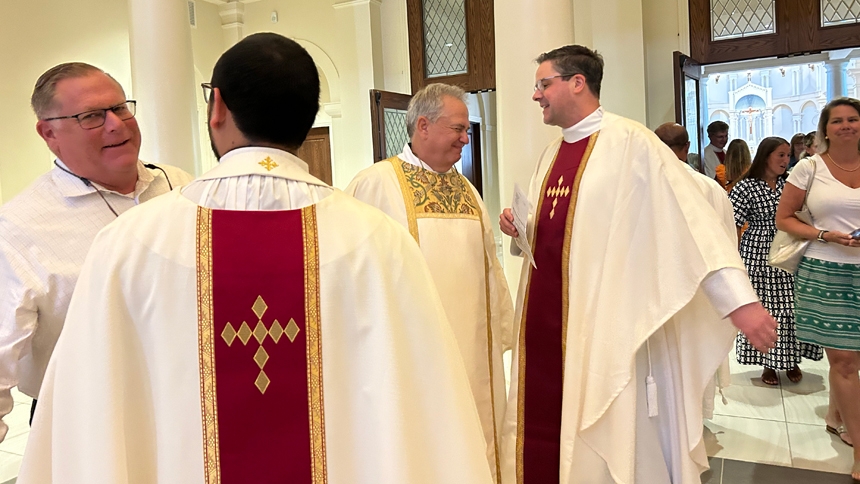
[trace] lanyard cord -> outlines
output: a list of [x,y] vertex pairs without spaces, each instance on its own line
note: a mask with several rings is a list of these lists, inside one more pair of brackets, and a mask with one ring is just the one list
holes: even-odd
[[[56,167],[69,174],[77,178],[83,182],[85,186],[95,189],[95,191],[101,198],[113,214],[118,218],[118,214],[116,211],[107,200],[102,191],[92,184],[92,183],[89,179],[82,177],[63,167],[55,159],[54,163]],[[164,175],[171,191],[173,188],[166,171],[161,168],[153,164],[144,164],[144,167],[150,169],[155,169],[160,170]]]

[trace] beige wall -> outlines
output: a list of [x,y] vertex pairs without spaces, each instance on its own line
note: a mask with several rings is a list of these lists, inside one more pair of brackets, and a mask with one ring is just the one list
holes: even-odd
[[35,118],[29,106],[29,98],[36,80],[46,69],[63,62],[82,61],[96,65],[114,76],[132,97],[126,3],[114,0],[88,0],[62,1],[36,0],[8,0],[3,2],[0,17],[0,70],[2,77],[0,84],[0,111],[5,116],[0,134],[0,185],[3,201],[10,199],[33,181],[36,177],[50,169],[53,156],[34,130]]
[[[335,162],[335,184],[342,187],[370,161],[369,88],[377,88],[410,93],[405,1],[389,0],[335,9],[336,0],[264,0],[246,5],[244,34],[271,30],[295,38],[307,46],[319,64],[322,56],[327,63],[322,101],[330,105],[318,117],[318,124],[332,126]],[[7,118],[0,141],[7,148],[0,152],[0,200],[8,200],[50,167],[51,155],[33,129],[35,120],[27,104],[34,80],[48,67],[64,61],[80,60],[98,65],[114,75],[133,97],[128,49],[127,3],[114,0],[79,0],[75,2],[52,0],[11,0],[4,2],[4,12],[0,19],[0,61],[4,74],[0,89],[0,108]],[[673,50],[686,51],[686,0],[569,0],[573,11],[574,41],[588,44],[606,55],[607,65],[602,98],[608,110],[645,122],[650,128],[673,119],[674,107],[671,58]],[[227,46],[217,5],[197,0],[198,28],[191,30],[198,81],[209,81],[215,61]],[[80,27],[92,23],[92,18],[99,18],[99,28],[88,30]],[[499,195],[504,204],[510,194],[503,188]],[[273,25],[270,12],[278,11],[279,22]],[[530,74],[535,67],[530,63],[521,67]],[[522,36],[533,29],[524,25]]]
[[646,119],[645,68],[642,5],[639,1],[627,0],[573,0],[574,42],[591,47],[603,55],[605,62],[604,76],[601,91],[601,103],[607,111],[645,123]]
[[679,51],[689,55],[689,20],[686,0],[642,0],[643,8],[647,101],[647,126],[654,129],[662,123],[675,121],[674,102],[673,51]]

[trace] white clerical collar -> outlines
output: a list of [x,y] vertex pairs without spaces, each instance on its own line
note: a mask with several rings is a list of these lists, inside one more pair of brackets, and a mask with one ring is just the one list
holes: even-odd
[[598,131],[599,131],[604,112],[602,107],[598,107],[595,111],[590,114],[574,125],[570,127],[562,129],[562,132],[565,142],[570,143],[574,143],[587,137]]
[[307,163],[295,156],[283,150],[263,147],[245,147],[232,150],[221,157],[217,166],[198,178],[198,180],[207,180],[251,175],[266,176],[295,180],[310,184],[328,187],[324,182],[310,175]]
[[[418,158],[411,149],[410,143],[406,143],[401,154],[397,155],[400,159],[412,165],[417,166],[424,169],[439,173],[432,169],[429,165]],[[452,166],[453,167],[444,173],[449,173],[456,168]]]

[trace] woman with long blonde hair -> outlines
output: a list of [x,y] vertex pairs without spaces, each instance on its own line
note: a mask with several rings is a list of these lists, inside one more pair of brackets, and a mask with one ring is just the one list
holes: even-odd
[[749,147],[745,141],[741,139],[734,139],[728,146],[726,150],[725,163],[725,181],[723,185],[726,191],[730,191],[738,180],[748,171],[751,165],[751,157]]

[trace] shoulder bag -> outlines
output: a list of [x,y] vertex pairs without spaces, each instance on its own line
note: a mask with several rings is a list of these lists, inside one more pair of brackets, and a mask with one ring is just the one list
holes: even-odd
[[[769,251],[768,260],[768,264],[791,273],[795,273],[800,262],[811,240],[796,237],[782,230],[778,230],[773,240]],[[816,174],[817,168],[816,160],[813,158],[809,159],[813,166],[813,172],[807,183],[806,190],[802,207],[800,211],[795,212],[795,216],[801,221],[812,226],[812,218],[807,203],[808,198],[812,184]]]

